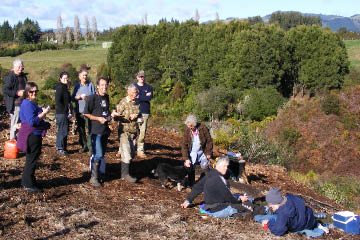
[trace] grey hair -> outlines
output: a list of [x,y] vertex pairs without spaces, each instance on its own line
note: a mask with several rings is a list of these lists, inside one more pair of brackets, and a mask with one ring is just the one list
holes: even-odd
[[127,85],[126,90],[129,90],[127,91],[134,89],[138,90],[135,84],[134,83],[130,83],[132,84]]
[[189,114],[184,122],[186,126],[187,125],[190,125],[195,127],[197,124],[198,123],[196,115],[192,114]]
[[24,64],[22,60],[20,59],[15,59],[13,62],[13,67],[16,68],[14,67],[20,64],[23,66]]
[[229,163],[229,161],[230,161],[228,156],[223,156],[219,157],[216,163],[215,167],[216,167],[225,163]]

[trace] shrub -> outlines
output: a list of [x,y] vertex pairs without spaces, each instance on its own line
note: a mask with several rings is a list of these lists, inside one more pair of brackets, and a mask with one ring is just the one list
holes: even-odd
[[57,83],[61,72],[65,71],[69,73],[68,88],[69,90],[74,85],[78,78],[78,73],[71,63],[64,63],[61,67],[53,69],[51,71],[48,77],[45,81],[42,89],[46,90],[53,89],[54,89],[56,83]]
[[327,115],[332,114],[339,115],[340,111],[340,99],[338,95],[334,94],[329,94],[324,97],[321,102],[321,107],[322,109]]
[[224,116],[227,111],[229,104],[233,102],[233,93],[223,86],[214,86],[209,89],[202,92],[197,95],[197,104],[196,113],[200,116],[207,116],[211,120],[219,120]]
[[37,96],[36,101],[37,104],[42,107],[47,106],[47,105],[51,107],[51,109],[54,109],[55,107],[55,95],[53,91],[47,91],[41,90]]
[[286,129],[282,129],[279,134],[279,138],[288,146],[293,146],[297,143],[298,139],[303,135],[296,129],[292,128],[284,128]]
[[262,89],[255,89],[249,90],[247,94],[246,94],[242,103],[241,112],[245,117],[247,119],[261,121],[265,118],[272,115],[276,115],[278,109],[286,100],[277,90],[270,86]]

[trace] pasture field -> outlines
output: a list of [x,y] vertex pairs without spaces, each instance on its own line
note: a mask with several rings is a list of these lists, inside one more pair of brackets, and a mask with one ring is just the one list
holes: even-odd
[[108,49],[103,49],[100,43],[95,45],[91,45],[86,47],[82,46],[77,50],[66,49],[60,50],[49,50],[32,52],[28,52],[19,56],[15,57],[0,57],[0,64],[3,68],[10,69],[12,68],[12,63],[14,59],[19,58],[24,61],[25,68],[25,72],[29,73],[28,80],[36,82],[41,85],[42,81],[47,78],[51,69],[62,65],[65,63],[71,63],[78,70],[81,64],[86,64],[91,67],[90,71],[89,71],[91,79],[95,79],[96,74],[96,70],[99,65],[106,62],[107,53]]
[[349,40],[344,42],[347,49],[350,62],[350,68],[353,68],[357,70],[360,70],[360,40]]

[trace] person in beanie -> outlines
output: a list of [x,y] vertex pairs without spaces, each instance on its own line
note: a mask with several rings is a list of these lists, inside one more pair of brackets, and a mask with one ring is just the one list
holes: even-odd
[[258,222],[261,222],[263,226],[267,225],[267,226],[272,233],[277,236],[281,236],[288,232],[296,232],[301,234],[305,234],[309,237],[319,237],[323,235],[325,231],[326,231],[324,227],[319,224],[314,216],[313,211],[310,207],[305,206],[304,200],[299,196],[294,195],[289,193],[284,196],[280,193],[280,188],[276,187],[272,187],[269,191],[266,196],[266,202],[268,203],[268,207],[276,214],[268,215],[257,215],[253,218]]
[[152,100],[153,96],[153,90],[151,86],[149,84],[145,83],[145,76],[146,78],[145,72],[142,70],[138,72],[136,76],[137,82],[135,85],[139,92],[136,101],[139,104],[142,117],[143,121],[140,125],[139,129],[140,131],[137,142],[137,156],[141,158],[146,158],[146,156],[144,150],[144,140],[147,128],[148,120],[150,116],[150,101]]
[[119,121],[119,126],[122,130],[120,136],[121,163],[121,177],[127,181],[132,183],[136,182],[136,178],[131,177],[129,173],[130,164],[135,154],[136,139],[138,131],[138,123],[142,122],[139,106],[135,99],[138,94],[138,90],[134,84],[130,84],[127,88],[127,96],[120,101],[116,107],[116,111],[113,111],[112,116],[115,120]]

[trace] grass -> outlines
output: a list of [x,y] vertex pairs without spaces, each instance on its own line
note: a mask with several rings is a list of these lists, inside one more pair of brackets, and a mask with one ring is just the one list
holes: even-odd
[[360,70],[360,40],[346,40],[345,43],[346,49],[347,49],[350,62],[350,68],[353,69]]
[[10,69],[12,68],[12,63],[14,59],[19,58],[24,61],[25,68],[25,72],[29,74],[27,80],[37,82],[39,85],[45,79],[47,78],[50,69],[53,68],[58,67],[65,63],[71,63],[78,70],[81,64],[86,64],[91,67],[89,73],[91,79],[95,79],[97,67],[102,63],[106,63],[107,53],[107,49],[102,49],[101,43],[96,44],[89,44],[89,46],[81,45],[80,50],[72,50],[68,49],[60,50],[48,50],[44,51],[28,52],[19,56],[15,57],[0,57],[0,64],[3,68]]

